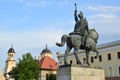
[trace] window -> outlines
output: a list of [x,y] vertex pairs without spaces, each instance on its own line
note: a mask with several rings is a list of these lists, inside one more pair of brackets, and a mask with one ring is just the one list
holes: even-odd
[[120,74],[120,65],[119,67],[119,76]]
[[102,62],[102,55],[99,55],[99,62]]
[[91,63],[93,63],[94,62],[94,58],[92,56],[91,58]]
[[46,74],[46,80],[49,80],[49,76],[50,75]]
[[113,75],[112,67],[108,67],[108,76],[110,77],[114,76]]
[[118,52],[118,59],[120,59],[120,52]]
[[72,64],[72,60],[70,60],[70,64]]
[[108,60],[111,60],[111,54],[109,52],[108,56]]

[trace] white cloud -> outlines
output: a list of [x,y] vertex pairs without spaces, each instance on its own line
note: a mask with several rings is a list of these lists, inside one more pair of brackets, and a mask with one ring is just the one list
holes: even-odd
[[104,13],[105,11],[105,13],[114,12],[115,13],[120,11],[120,6],[109,6],[97,5],[90,6],[92,5],[88,6],[86,6],[88,10],[95,11],[96,12],[100,12]]
[[42,6],[46,6],[50,5],[50,2],[44,1],[39,1],[35,2],[25,2],[26,5],[32,7],[37,7]]
[[[60,33],[56,30],[55,29],[53,30],[47,29],[49,30],[43,30],[37,31],[38,30],[33,31],[35,30],[31,31],[21,32],[16,33],[18,32],[14,33],[0,33],[0,38],[1,36],[0,43],[2,45],[6,45],[4,44],[8,43],[12,44],[10,43],[17,44],[18,44],[18,46],[22,48],[23,47],[23,48],[28,47],[41,47],[45,44],[49,44],[47,45],[52,46],[54,42],[54,45],[58,37],[62,36],[58,34]],[[22,46],[23,44],[24,46]]]
[[4,32],[0,32],[0,38],[1,36],[0,43],[3,46],[0,46],[0,49],[4,51],[2,51],[3,55],[2,53],[3,56],[5,52],[6,53],[8,49],[9,49],[11,44],[13,44],[13,48],[15,49],[16,53],[16,58],[17,60],[20,56],[21,58],[21,55],[26,53],[27,52],[31,52],[32,54],[32,55],[36,56],[36,55],[38,56],[43,49],[44,49],[46,44],[47,44],[49,49],[52,51],[54,51],[53,54],[54,52],[54,57],[56,56],[55,53],[58,51],[65,50],[65,47],[64,49],[62,48],[57,47],[55,44],[56,42],[60,42],[61,41],[61,37],[63,34],[67,34],[72,31],[70,27],[74,28],[72,27],[74,26],[70,26],[73,25],[73,21],[61,21],[59,22],[55,22],[55,25],[54,23],[52,24],[53,23],[46,25],[45,24],[41,30],[41,28],[36,30],[37,29],[30,30],[23,32],[24,31],[18,32],[9,33],[7,32],[8,33]]
[[35,1],[29,0],[17,0],[17,1],[26,5],[27,6],[32,7],[45,6],[50,4],[50,2],[43,0],[33,0]]
[[93,13],[89,16],[89,14],[87,18],[88,18],[88,23],[89,21],[90,26],[95,27],[96,27],[100,30],[102,31],[99,31],[105,34],[107,34],[108,29],[111,33],[110,34],[116,33],[120,33],[119,28],[120,30],[120,26],[118,25],[120,25],[119,20],[120,22],[120,6],[109,6],[97,5],[90,6],[92,5],[90,5],[85,7],[87,8],[85,9],[90,10],[88,11]]
[[120,39],[120,21],[119,23],[120,19],[120,6],[87,6],[86,8],[89,12],[93,12],[91,13],[93,14],[87,17],[90,28],[95,28],[99,34],[100,36],[99,42],[100,41],[102,43],[108,42]]
[[34,0],[36,1],[28,0],[19,0],[17,1],[26,5],[26,6],[33,7],[43,7],[50,6],[54,6],[54,5],[63,7],[65,5],[69,5],[69,1],[65,0],[59,1],[54,1],[40,0]]

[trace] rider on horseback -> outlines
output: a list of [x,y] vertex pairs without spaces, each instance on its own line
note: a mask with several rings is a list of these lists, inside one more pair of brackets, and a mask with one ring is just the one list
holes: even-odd
[[75,24],[74,31],[70,33],[69,34],[69,35],[76,34],[83,36],[81,43],[82,43],[81,46],[83,47],[87,47],[88,48],[89,47],[87,43],[86,42],[87,37],[89,34],[88,22],[87,22],[86,18],[84,18],[83,14],[80,10],[80,12],[77,17],[77,10],[76,5],[75,3],[75,7],[74,16],[76,24],[75,22]]
[[80,12],[77,16],[77,12],[76,3],[75,5],[75,10],[74,15],[76,24],[75,22],[75,24],[74,31],[70,33],[69,34],[69,35],[64,34],[61,38],[61,43],[57,42],[56,45],[60,47],[63,47],[65,44],[66,42],[67,49],[66,47],[64,58],[64,64],[68,64],[67,60],[67,56],[71,50],[73,48],[74,48],[74,52],[73,53],[75,56],[76,62],[79,64],[81,64],[81,62],[78,55],[79,49],[84,49],[86,54],[86,61],[89,66],[89,55],[90,51],[93,51],[97,53],[96,57],[97,55],[97,58],[99,53],[96,48],[96,44],[98,39],[99,34],[94,30],[96,29],[90,29],[90,31],[88,27],[88,23],[86,19],[86,18],[83,17],[83,14],[80,10]]

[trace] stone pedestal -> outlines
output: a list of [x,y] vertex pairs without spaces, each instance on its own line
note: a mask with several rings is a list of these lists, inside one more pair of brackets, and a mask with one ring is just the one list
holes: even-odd
[[57,72],[57,80],[105,80],[104,71],[105,70],[93,68],[80,66],[75,66],[67,65],[65,66],[60,66]]

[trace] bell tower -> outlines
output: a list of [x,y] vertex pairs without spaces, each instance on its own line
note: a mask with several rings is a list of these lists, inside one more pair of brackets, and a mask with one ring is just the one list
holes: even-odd
[[11,47],[8,51],[8,57],[6,62],[5,71],[5,75],[6,79],[10,78],[10,74],[11,75],[13,71],[12,71],[15,66],[16,66],[16,62],[14,58],[15,52],[15,51],[12,46],[11,44]]

